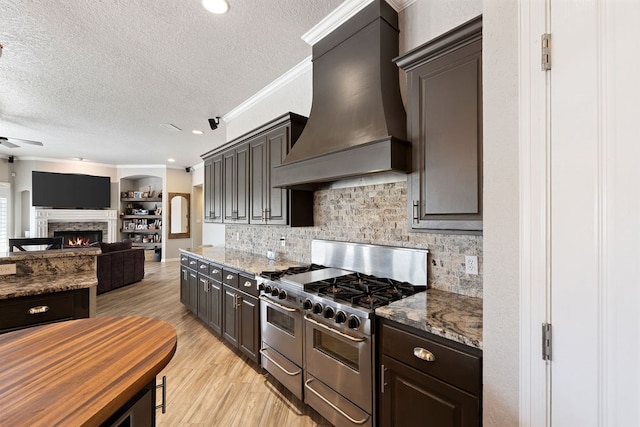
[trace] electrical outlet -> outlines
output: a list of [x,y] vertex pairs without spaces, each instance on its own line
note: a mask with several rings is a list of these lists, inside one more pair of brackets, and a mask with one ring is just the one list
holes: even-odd
[[478,274],[478,261],[477,256],[465,256],[465,264],[466,272],[467,274],[476,275]]

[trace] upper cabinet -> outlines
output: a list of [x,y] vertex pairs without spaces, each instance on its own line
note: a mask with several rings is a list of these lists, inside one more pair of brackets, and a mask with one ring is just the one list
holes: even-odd
[[408,134],[412,144],[412,171],[408,180],[408,208],[409,228],[415,231],[420,230],[472,234],[481,234],[482,228],[482,18],[479,16],[395,60],[407,73]]
[[313,225],[313,192],[290,190],[272,187],[272,167],[279,166],[301,133],[306,122],[306,118],[292,113],[287,113],[214,151],[204,154],[205,176],[204,205],[206,222],[240,223],[303,226]]

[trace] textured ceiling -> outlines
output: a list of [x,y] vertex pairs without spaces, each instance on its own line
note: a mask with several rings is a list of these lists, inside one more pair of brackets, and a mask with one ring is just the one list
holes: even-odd
[[[202,7],[199,0],[76,0],[61,2],[46,0],[1,0],[0,5],[0,42],[4,47],[0,62],[0,136],[43,141],[44,147],[23,146],[12,149],[0,146],[0,156],[69,158],[80,157],[99,163],[116,164],[166,164],[168,158],[175,158],[177,167],[193,165],[200,161],[199,155],[224,142],[224,131],[210,131],[207,118],[222,116],[311,54],[311,48],[300,37],[337,7],[343,0],[229,0],[230,10],[226,15],[213,15]],[[176,132],[163,128],[160,123],[171,123],[184,131]],[[205,135],[192,135],[191,129],[202,129]]]

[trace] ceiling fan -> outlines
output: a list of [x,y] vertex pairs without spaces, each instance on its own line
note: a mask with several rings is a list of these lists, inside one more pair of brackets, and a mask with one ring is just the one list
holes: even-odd
[[9,148],[16,148],[20,146],[17,144],[25,144],[39,146],[43,146],[43,142],[22,139],[16,138],[12,138],[0,136],[0,146],[5,146]]

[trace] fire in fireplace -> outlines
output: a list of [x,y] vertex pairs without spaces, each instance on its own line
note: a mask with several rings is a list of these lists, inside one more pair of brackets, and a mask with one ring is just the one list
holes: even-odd
[[79,231],[75,230],[66,230],[64,231],[54,231],[54,237],[63,237],[63,247],[70,248],[84,247],[91,246],[93,243],[102,242],[102,230],[83,230]]

